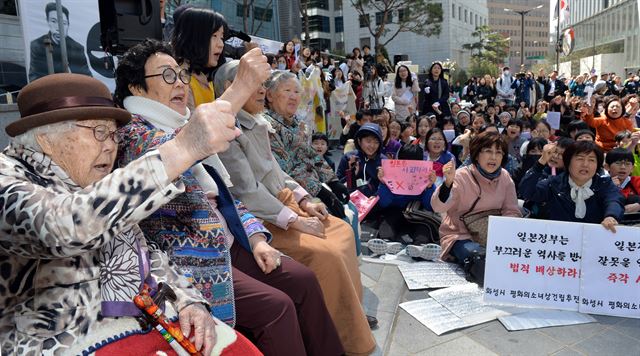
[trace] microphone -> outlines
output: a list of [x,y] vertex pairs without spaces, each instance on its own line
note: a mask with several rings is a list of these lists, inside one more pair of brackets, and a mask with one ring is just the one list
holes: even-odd
[[247,34],[241,31],[234,30],[230,28],[229,27],[226,31],[227,35],[225,40],[235,37],[244,41],[245,42],[251,42],[251,37]]

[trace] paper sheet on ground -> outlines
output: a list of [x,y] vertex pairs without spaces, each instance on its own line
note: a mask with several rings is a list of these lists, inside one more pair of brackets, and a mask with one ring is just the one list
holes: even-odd
[[502,316],[508,315],[512,312],[522,312],[522,308],[515,308],[496,306],[483,302],[484,291],[475,284],[470,284],[455,286],[431,292],[429,294],[433,299],[437,301],[450,311],[467,323],[474,325],[490,321]]
[[472,326],[448,310],[438,302],[431,298],[425,299],[401,303],[399,306],[416,319],[431,330],[437,335],[440,335],[446,332],[467,327]]
[[501,316],[498,319],[508,331],[512,331],[532,329],[557,326],[574,325],[595,322],[597,321],[591,315],[571,311],[547,309],[535,309],[517,314]]
[[470,284],[466,280],[462,269],[455,264],[443,262],[417,262],[419,263],[397,265],[406,283],[409,290],[414,290],[432,288],[441,288],[466,284]]

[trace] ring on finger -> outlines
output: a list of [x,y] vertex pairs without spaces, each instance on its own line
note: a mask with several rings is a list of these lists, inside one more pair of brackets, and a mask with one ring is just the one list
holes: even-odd
[[276,265],[278,268],[281,264],[281,258],[279,257],[277,257],[275,263],[276,261]]

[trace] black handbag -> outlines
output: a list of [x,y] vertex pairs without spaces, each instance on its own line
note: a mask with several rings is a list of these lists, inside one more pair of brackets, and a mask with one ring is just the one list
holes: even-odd
[[420,200],[416,200],[409,203],[403,211],[403,216],[408,222],[422,226],[425,228],[431,243],[439,244],[439,229],[441,222],[441,217],[436,213],[423,209]]

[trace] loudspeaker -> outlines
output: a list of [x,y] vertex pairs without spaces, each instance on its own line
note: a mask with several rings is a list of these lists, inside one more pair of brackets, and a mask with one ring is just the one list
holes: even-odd
[[101,33],[101,42],[104,50],[114,55],[121,55],[129,48],[142,41],[147,38],[151,38],[162,40],[161,8],[159,0],[99,0],[99,5]]
[[408,55],[404,54],[399,54],[401,55],[394,55],[393,59],[394,61],[394,67],[396,66],[398,62],[404,61],[408,61],[409,59]]

